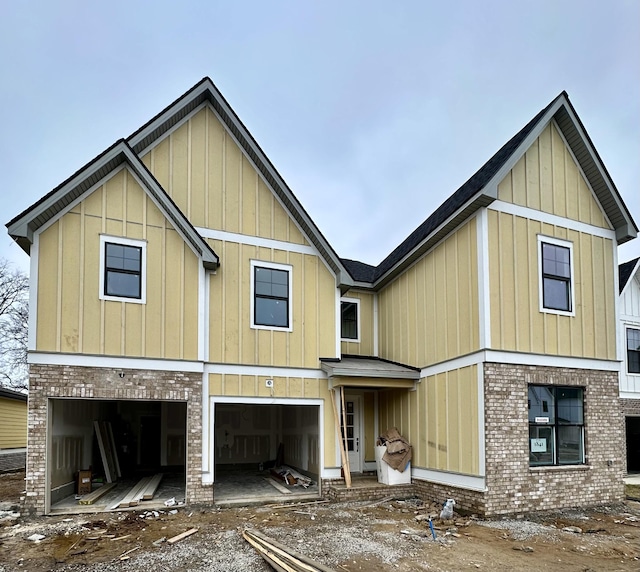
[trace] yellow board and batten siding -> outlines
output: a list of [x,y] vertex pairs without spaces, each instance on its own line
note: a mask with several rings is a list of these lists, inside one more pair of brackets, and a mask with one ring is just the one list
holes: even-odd
[[375,355],[374,346],[374,301],[376,294],[369,292],[354,290],[349,290],[345,297],[351,298],[355,298],[359,300],[359,342],[345,341],[341,341],[341,350],[342,354],[369,356]]
[[[176,359],[197,359],[198,287],[199,259],[145,193],[127,169],[121,169],[77,205],[39,235],[38,275],[37,350],[43,351]],[[147,241],[147,273],[146,304],[99,300],[100,252],[100,234]]]
[[27,402],[22,400],[10,399],[0,397],[0,449],[25,448],[27,445]]
[[[286,250],[285,242],[306,247],[310,245],[295,223],[211,109],[205,106],[195,113],[143,156],[142,160],[193,225],[234,234],[283,242],[283,249],[243,244],[242,238],[210,239],[209,244],[220,257],[222,266],[210,277],[209,334],[209,361],[234,364],[317,368],[319,357],[335,356],[335,303],[336,289],[335,278],[317,255]],[[291,265],[292,269],[292,331],[250,328],[251,304],[251,260]]]
[[142,160],[172,199],[194,226],[299,244],[308,245],[307,240],[232,137],[209,108],[204,107],[188,119],[143,156]]
[[396,426],[413,446],[412,466],[476,476],[480,475],[479,427],[478,405],[483,396],[478,396],[477,366],[473,365],[427,377],[422,379],[415,392],[396,390],[379,392],[379,425],[381,432]]
[[393,361],[417,367],[423,367],[479,350],[478,268],[476,220],[472,218],[441,242],[379,293],[380,356]]
[[[491,345],[493,349],[585,358],[616,359],[616,333],[613,243],[611,239],[507,213],[489,210],[488,222],[491,325]],[[550,124],[497,188],[499,199],[602,228],[610,228],[600,208],[554,126]],[[569,241],[573,246],[574,296],[575,302],[574,317],[540,311],[539,275],[539,235]]]

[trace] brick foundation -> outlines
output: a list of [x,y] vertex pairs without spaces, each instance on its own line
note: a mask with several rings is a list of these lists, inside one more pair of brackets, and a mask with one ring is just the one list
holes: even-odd
[[26,489],[25,510],[31,513],[44,514],[46,492],[45,469],[47,433],[47,421],[48,399],[53,398],[68,398],[114,400],[154,400],[187,402],[186,502],[196,504],[213,504],[213,486],[202,486],[201,474],[202,444],[202,374],[167,371],[125,370],[125,378],[118,377],[119,371],[109,368],[44,365],[31,365],[28,419],[28,450],[26,472]]
[[640,399],[628,399],[620,399],[620,403],[622,411],[624,415],[635,416],[640,416]]
[[[487,515],[515,513],[620,502],[624,500],[624,485],[622,480],[625,469],[624,438],[624,425],[618,397],[618,376],[616,372],[486,363],[484,367],[485,394],[486,480],[485,509]],[[579,386],[584,387],[585,465],[562,467],[530,467],[528,448],[528,384]]]

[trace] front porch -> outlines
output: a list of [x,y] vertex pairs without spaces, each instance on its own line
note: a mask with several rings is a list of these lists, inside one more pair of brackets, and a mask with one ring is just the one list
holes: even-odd
[[404,499],[416,496],[416,490],[415,485],[411,483],[396,485],[389,485],[378,482],[376,473],[364,473],[359,475],[351,474],[351,487],[347,487],[344,479],[327,480],[323,481],[323,497],[333,502],[344,502],[375,501],[391,497],[394,499]]

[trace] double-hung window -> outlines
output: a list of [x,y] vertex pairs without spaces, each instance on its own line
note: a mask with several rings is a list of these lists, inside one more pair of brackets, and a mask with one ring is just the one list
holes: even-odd
[[360,341],[359,313],[359,304],[360,300],[355,298],[341,298],[341,337],[343,341],[358,342]]
[[256,261],[251,261],[251,268],[252,275],[251,284],[252,291],[251,314],[251,325],[255,328],[262,328],[291,330],[291,298],[292,286],[291,282],[292,266]]
[[572,315],[574,306],[573,278],[572,243],[548,237],[538,236],[539,250],[540,296],[540,311]]
[[580,387],[529,385],[528,392],[529,448],[530,466],[582,464],[584,460],[584,389]]
[[126,301],[138,303],[145,303],[146,291],[146,241],[100,235],[100,298],[105,300]]
[[627,341],[627,373],[640,374],[640,329],[628,328],[626,329]]

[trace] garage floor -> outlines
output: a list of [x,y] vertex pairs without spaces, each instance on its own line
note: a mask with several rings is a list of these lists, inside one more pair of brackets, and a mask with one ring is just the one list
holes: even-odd
[[[137,483],[139,479],[121,479],[115,488],[91,505],[81,505],[73,494],[52,505],[50,514],[54,515],[65,514],[74,514],[91,513],[107,511],[118,501],[124,498]],[[173,507],[167,507],[164,502],[173,498],[177,501],[183,502],[185,497],[185,475],[165,475],[153,499],[140,502],[136,507],[119,507],[114,510],[165,510]]]
[[217,472],[214,488],[214,503],[219,506],[226,506],[256,504],[272,502],[287,502],[305,500],[314,500],[319,498],[319,488],[317,482],[307,488],[300,486],[288,486],[282,481],[273,478],[268,470],[260,471],[224,469]]

